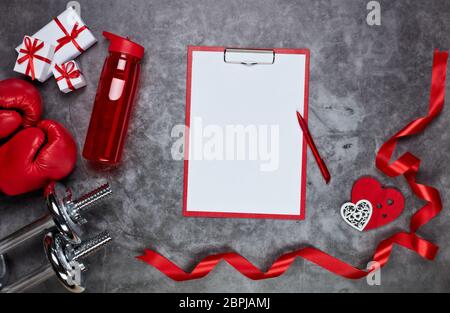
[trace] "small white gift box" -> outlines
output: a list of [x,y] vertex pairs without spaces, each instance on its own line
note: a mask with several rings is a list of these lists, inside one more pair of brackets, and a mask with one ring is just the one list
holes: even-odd
[[46,80],[47,74],[50,69],[54,53],[55,47],[47,42],[38,39],[30,36],[25,36],[22,43],[19,47],[19,53],[14,67],[14,71],[30,76],[32,80],[36,79],[42,82]]
[[84,77],[80,70],[77,62],[73,60],[67,62],[60,65],[57,64],[56,63],[52,69],[53,74],[60,90],[65,93],[68,93],[75,90],[86,86],[86,82]]
[[[55,51],[52,66],[45,75],[45,80],[52,76],[52,68],[54,64],[61,64],[73,59],[82,53],[94,44],[97,40],[73,8],[69,7],[50,22],[33,35],[33,37],[50,43],[55,46]],[[18,52],[19,47],[15,48]]]

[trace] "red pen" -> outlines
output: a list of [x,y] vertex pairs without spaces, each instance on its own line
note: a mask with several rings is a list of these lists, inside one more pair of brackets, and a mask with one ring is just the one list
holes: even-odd
[[308,145],[309,145],[315,158],[321,172],[327,184],[328,184],[331,178],[331,176],[325,163],[322,158],[321,158],[317,148],[313,140],[307,125],[305,121],[299,112],[298,111],[296,112],[298,121]]

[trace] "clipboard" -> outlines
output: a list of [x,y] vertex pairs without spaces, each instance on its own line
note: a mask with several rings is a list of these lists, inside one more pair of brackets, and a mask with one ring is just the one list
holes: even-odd
[[[310,54],[308,49],[244,49],[220,47],[188,46],[186,101],[186,124],[184,148],[184,158],[183,215],[191,217],[219,217],[287,219],[301,220],[305,218],[306,186],[306,144],[297,120],[297,110],[307,122]],[[218,153],[213,158],[197,153],[204,144],[204,135],[219,134],[222,130],[222,141],[226,142],[230,138],[228,129],[239,127],[245,130],[256,128],[266,130],[266,137],[274,141],[269,144],[274,151],[273,156],[278,152],[278,167],[271,171],[263,170],[261,164],[269,159],[236,159],[221,157]],[[278,146],[274,135],[270,136],[278,126]],[[250,138],[241,146],[250,145]],[[259,131],[256,136],[263,137],[263,132]],[[230,146],[224,144],[224,151]],[[222,151],[222,155],[226,156],[227,152]],[[212,128],[206,132],[207,126]],[[215,148],[221,147],[218,143]]]

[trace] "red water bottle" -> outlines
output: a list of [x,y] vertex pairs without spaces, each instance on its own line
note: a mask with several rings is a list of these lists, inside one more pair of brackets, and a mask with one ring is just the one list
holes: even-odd
[[140,62],[144,53],[144,48],[140,45],[126,38],[107,32],[103,32],[103,36],[107,38],[110,42],[109,49],[109,54],[104,63],[98,86],[93,109],[89,126],[83,151],[83,157],[88,160],[107,165],[116,165],[120,162],[133,104],[137,89],[140,72]]

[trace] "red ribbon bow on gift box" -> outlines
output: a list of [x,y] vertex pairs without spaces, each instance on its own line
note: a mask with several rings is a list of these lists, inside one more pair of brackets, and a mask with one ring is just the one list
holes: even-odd
[[25,74],[31,76],[32,80],[36,79],[35,78],[34,59],[37,59],[46,63],[51,64],[50,60],[35,53],[44,47],[44,41],[39,44],[39,40],[34,38],[32,43],[30,37],[25,37],[24,42],[25,48],[26,49],[22,48],[18,51],[25,54],[25,55],[18,59],[17,62],[19,65],[28,60],[28,62]]
[[59,80],[65,79],[69,89],[73,91],[75,90],[75,89],[70,79],[74,79],[80,77],[81,73],[77,68],[76,70],[75,63],[72,61],[66,63],[61,65],[62,66],[55,65],[55,69],[62,75],[57,78],[56,77],[56,81],[61,81]]
[[79,24],[75,23],[70,33],[66,30],[62,23],[61,23],[57,17],[55,17],[54,20],[60,29],[61,29],[65,36],[61,37],[62,38],[57,39],[58,45],[55,49],[55,53],[65,45],[71,42],[72,42],[75,47],[81,52],[84,52],[84,49],[81,48],[77,42],[76,39],[80,33],[86,29],[87,29],[87,26],[85,25],[79,28],[78,29]]

